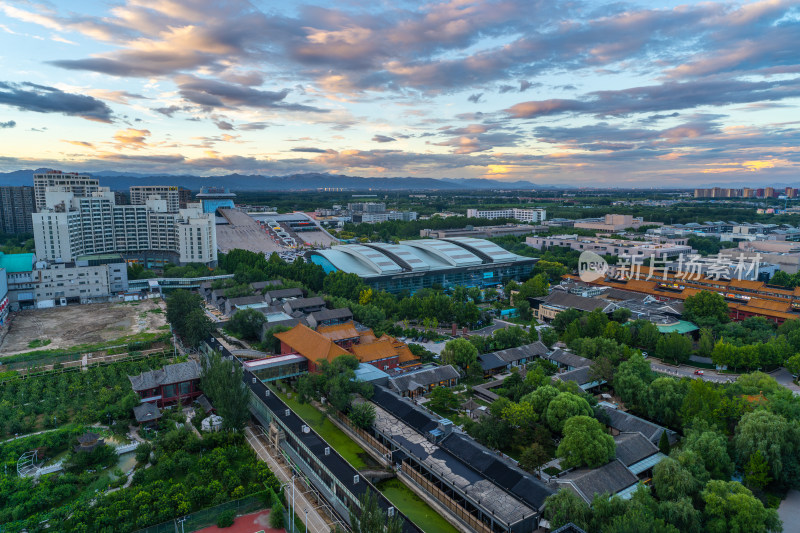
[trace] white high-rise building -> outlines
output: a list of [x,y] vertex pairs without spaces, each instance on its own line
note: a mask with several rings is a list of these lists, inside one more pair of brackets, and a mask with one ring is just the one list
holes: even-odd
[[74,193],[61,191],[56,187],[47,189],[45,207],[33,216],[34,234],[37,256],[40,260],[59,261],[72,261],[79,256],[112,253],[120,253],[131,259],[140,259],[155,255],[162,259],[166,257],[172,262],[182,264],[193,262],[200,262],[212,265],[217,261],[215,222],[213,214],[204,214],[197,203],[176,213],[168,213],[167,200],[148,200],[146,205],[116,205],[113,194],[106,186],[87,197],[78,197]]
[[190,191],[182,187],[174,186],[132,186],[129,188],[130,194],[130,203],[133,205],[145,205],[147,201],[155,197],[162,200],[166,200],[167,204],[167,211],[171,213],[176,213],[182,208],[187,208],[187,204],[190,200]]
[[97,192],[100,188],[98,179],[76,173],[67,173],[60,171],[53,170],[41,173],[34,173],[34,186],[35,204],[37,211],[45,208],[46,202],[46,190],[49,188],[57,188],[62,192],[71,192],[78,197],[89,196],[93,193]]
[[546,209],[530,209],[508,208],[510,209],[497,210],[467,209],[467,218],[482,218],[487,219],[512,218],[523,222],[540,223],[546,220]]

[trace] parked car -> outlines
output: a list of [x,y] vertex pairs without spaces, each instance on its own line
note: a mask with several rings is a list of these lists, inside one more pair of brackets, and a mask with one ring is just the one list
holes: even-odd
[[699,375],[704,375],[704,371],[702,370],[696,370],[695,369],[694,374]]

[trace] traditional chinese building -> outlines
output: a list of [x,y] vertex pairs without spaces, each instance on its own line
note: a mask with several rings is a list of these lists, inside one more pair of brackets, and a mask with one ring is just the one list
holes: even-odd
[[289,331],[274,334],[281,341],[281,355],[298,354],[308,359],[309,372],[315,372],[319,361],[326,360],[330,362],[342,355],[353,355],[362,363],[367,363],[385,371],[414,363],[416,359],[406,344],[388,335],[376,338],[372,330],[357,330],[352,322],[342,325],[322,327],[315,331],[300,323]]
[[178,403],[184,404],[193,401],[202,394],[200,387],[200,381],[201,373],[199,364],[193,360],[182,363],[167,365],[161,369],[144,372],[137,376],[128,376],[132,386],[133,390],[137,392],[142,402],[155,403],[159,408]]

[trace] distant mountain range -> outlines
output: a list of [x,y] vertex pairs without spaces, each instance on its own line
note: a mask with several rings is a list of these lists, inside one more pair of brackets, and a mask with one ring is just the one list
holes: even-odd
[[[297,191],[327,189],[340,189],[356,191],[427,190],[517,190],[573,188],[569,186],[541,185],[526,181],[516,181],[512,182],[484,179],[442,179],[407,177],[368,178],[320,173],[308,173],[283,176],[271,176],[232,174],[220,176],[168,175],[142,174],[111,171],[87,173],[100,179],[101,185],[109,187],[113,190],[125,190],[134,185],[179,185],[196,191],[205,186],[224,186],[233,191]],[[43,171],[47,169],[21,170],[0,174],[0,185],[33,185],[33,172]]]

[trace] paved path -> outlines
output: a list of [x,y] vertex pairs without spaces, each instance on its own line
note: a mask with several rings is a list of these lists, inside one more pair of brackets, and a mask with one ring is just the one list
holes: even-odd
[[782,501],[778,509],[779,516],[784,525],[784,532],[788,533],[800,531],[800,527],[798,524],[798,517],[800,517],[800,491],[796,490],[790,490],[787,495],[786,499]]
[[[322,507],[316,503],[316,498],[308,489],[298,477],[295,481],[295,502],[296,514],[302,521],[306,508],[308,512],[308,531],[312,533],[329,533],[333,529],[331,520],[325,515]],[[275,458],[275,451],[265,444],[265,439],[259,437],[252,428],[248,427],[245,430],[247,441],[256,452],[259,458],[267,463],[270,468],[282,483],[291,482],[292,475],[290,469]],[[291,502],[291,487],[287,486],[285,490],[287,501]],[[297,524],[299,530],[303,525]]]
[[793,382],[793,378],[790,372],[785,368],[781,367],[781,368],[769,374],[780,384],[786,388],[790,390],[796,395],[800,395],[800,386],[799,386]]
[[689,378],[700,378],[705,381],[720,383],[735,382],[739,375],[733,374],[721,374],[713,370],[707,369],[701,369],[704,374],[700,375],[694,373],[697,368],[685,365],[675,366],[663,364],[660,360],[650,359],[650,365],[652,370],[656,372],[680,378],[686,377]]

